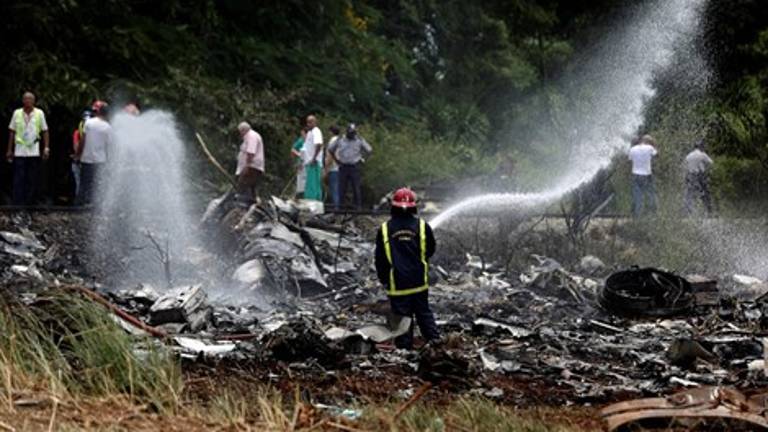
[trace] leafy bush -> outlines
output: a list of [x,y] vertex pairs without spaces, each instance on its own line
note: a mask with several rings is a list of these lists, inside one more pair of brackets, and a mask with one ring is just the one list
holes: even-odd
[[495,162],[491,159],[485,156],[473,145],[432,136],[422,122],[412,122],[399,127],[376,126],[370,129],[365,129],[361,132],[373,147],[374,153],[366,164],[364,170],[365,185],[377,197],[396,187],[406,185],[421,185],[460,178],[490,171]]
[[736,210],[740,211],[739,207],[744,207],[754,203],[768,192],[768,175],[760,162],[754,159],[725,156],[719,156],[716,160],[711,176],[713,193],[717,202],[726,202]]

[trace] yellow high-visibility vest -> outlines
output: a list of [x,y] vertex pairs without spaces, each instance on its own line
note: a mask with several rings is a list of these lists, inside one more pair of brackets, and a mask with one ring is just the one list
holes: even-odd
[[388,226],[388,222],[384,222],[381,227],[382,235],[386,258],[390,265],[389,280],[389,286],[387,291],[387,295],[392,296],[400,296],[414,294],[428,290],[428,263],[426,257],[426,223],[423,219],[419,219],[420,256],[421,261],[424,267],[424,281],[423,285],[414,288],[404,289],[397,289],[394,272],[394,268],[390,243]]
[[30,120],[33,124],[35,129],[35,137],[26,137],[26,127],[27,125],[24,119],[24,113],[22,108],[20,108],[15,111],[13,115],[16,120],[15,125],[15,144],[18,146],[29,148],[33,147],[39,141],[42,130],[42,125],[43,111],[37,108],[33,108]]

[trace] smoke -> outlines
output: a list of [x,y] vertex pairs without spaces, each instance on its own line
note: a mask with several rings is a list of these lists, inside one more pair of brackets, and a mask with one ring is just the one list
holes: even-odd
[[199,244],[197,225],[190,208],[188,181],[185,175],[186,151],[173,116],[168,112],[153,110],[137,116],[118,112],[112,120],[114,139],[107,164],[103,173],[97,199],[97,218],[94,224],[93,253],[107,253],[121,264],[121,282],[125,285],[142,282],[164,286],[167,282],[162,260],[163,253],[171,261],[174,283],[184,279],[193,280],[194,269],[184,268],[181,263],[188,260],[193,247]]
[[704,0],[659,0],[652,3],[606,37],[595,47],[594,54],[571,74],[561,79],[561,86],[571,90],[566,93],[572,100],[578,98],[578,106],[566,115],[558,131],[543,129],[534,134],[539,142],[555,142],[569,158],[561,164],[556,161],[541,169],[553,174],[546,188],[538,192],[487,194],[466,199],[445,210],[430,222],[436,228],[450,219],[468,211],[499,212],[535,208],[549,204],[589,181],[602,169],[607,167],[614,156],[628,149],[628,137],[636,133],[643,123],[645,103],[656,95],[652,83],[656,74],[669,68],[676,62],[683,64],[681,74],[694,75],[693,81],[706,85],[709,73],[699,55],[692,49],[699,27]]

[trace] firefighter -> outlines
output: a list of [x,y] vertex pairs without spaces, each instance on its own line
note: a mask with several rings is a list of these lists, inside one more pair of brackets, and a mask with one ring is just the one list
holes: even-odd
[[[422,219],[416,216],[417,211],[416,194],[408,188],[401,188],[394,193],[391,203],[391,219],[383,224],[377,232],[375,258],[375,263],[378,277],[382,284],[386,286],[392,312],[397,315],[414,318],[424,339],[428,342],[439,338],[436,323],[428,302],[428,261],[435,252],[436,244],[431,227]],[[396,348],[412,349],[413,341],[413,322],[407,333],[395,339]]]

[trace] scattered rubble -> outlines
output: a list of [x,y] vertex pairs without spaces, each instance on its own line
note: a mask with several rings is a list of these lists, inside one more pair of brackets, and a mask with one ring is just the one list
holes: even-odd
[[201,329],[210,318],[212,311],[207,305],[207,295],[200,285],[182,287],[172,289],[156,300],[149,310],[149,324],[154,325],[173,323],[188,324],[190,332],[195,332]]
[[585,275],[594,276],[599,275],[605,271],[606,267],[604,262],[598,258],[592,255],[587,255],[582,258],[579,263],[578,270]]
[[[498,383],[534,380],[549,392],[540,398],[552,403],[603,403],[618,397],[644,397],[667,393],[687,387],[730,386],[759,388],[768,384],[761,333],[768,324],[768,310],[763,281],[728,275],[716,278],[697,276],[690,280],[659,269],[632,269],[608,275],[604,262],[587,255],[572,269],[544,256],[532,256],[533,265],[518,274],[501,264],[471,255],[461,262],[436,264],[430,300],[444,339],[412,351],[396,350],[390,342],[413,324],[408,320],[390,316],[385,296],[372,269],[373,233],[381,220],[361,218],[351,221],[340,216],[315,214],[289,201],[274,200],[245,209],[236,206],[231,198],[223,197],[210,203],[203,222],[204,229],[216,230],[234,242],[226,279],[168,289],[147,285],[103,287],[77,275],[71,260],[59,261],[65,250],[33,229],[8,221],[0,226],[0,283],[32,297],[44,287],[69,286],[110,308],[126,329],[137,329],[135,335],[158,335],[187,361],[254,361],[274,374],[292,373],[339,376],[343,374],[379,378],[398,373],[458,391],[470,391],[512,403],[527,404],[526,394]],[[419,384],[411,381],[411,392]]]

